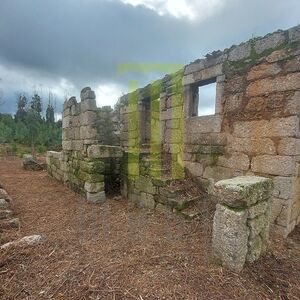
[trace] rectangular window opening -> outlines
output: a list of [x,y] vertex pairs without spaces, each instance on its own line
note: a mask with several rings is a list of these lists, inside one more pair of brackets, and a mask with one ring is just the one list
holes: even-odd
[[194,88],[194,116],[204,116],[213,115],[215,114],[216,104],[216,93],[217,87],[216,78],[214,78],[207,81],[198,83]]

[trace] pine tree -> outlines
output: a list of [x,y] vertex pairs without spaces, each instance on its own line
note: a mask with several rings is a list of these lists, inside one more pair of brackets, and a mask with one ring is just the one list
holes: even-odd
[[39,116],[41,118],[42,107],[42,103],[41,98],[37,93],[35,93],[30,104],[31,104],[31,109],[35,111]]
[[49,124],[53,124],[55,123],[54,108],[52,104],[52,94],[53,93],[49,92],[49,100],[48,105],[46,111],[46,122]]
[[16,117],[16,121],[24,121],[26,116],[26,111],[27,99],[25,95],[24,94],[20,94],[18,95],[17,104],[17,108]]

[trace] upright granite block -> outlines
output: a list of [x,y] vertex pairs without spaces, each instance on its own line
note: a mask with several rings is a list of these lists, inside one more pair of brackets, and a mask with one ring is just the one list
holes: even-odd
[[269,231],[270,202],[272,197],[273,187],[272,180],[267,178],[251,176],[243,176],[220,181],[215,184],[215,193],[218,198],[219,202],[214,218],[213,231],[213,248],[215,256],[227,267],[237,272],[241,271],[246,262],[254,263],[266,250],[268,241]]
[[240,210],[230,209],[224,205],[218,204],[214,218],[213,229],[213,247],[215,255],[220,259],[222,263],[226,264],[226,266],[235,271],[241,271],[246,261],[247,254],[249,230],[247,226],[247,210]]

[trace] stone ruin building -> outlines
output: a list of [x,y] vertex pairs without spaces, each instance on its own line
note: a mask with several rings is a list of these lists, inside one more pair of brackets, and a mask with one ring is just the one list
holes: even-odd
[[[216,254],[230,267],[239,270],[246,261],[254,261],[265,251],[269,232],[287,236],[300,221],[300,25],[285,31],[278,31],[224,50],[214,52],[186,66],[182,69],[120,98],[114,110],[107,108],[97,108],[94,93],[90,88],[82,89],[80,103],[73,97],[64,104],[62,153],[48,152],[48,173],[77,191],[85,193],[88,200],[97,203],[105,201],[107,193],[116,189],[127,199],[147,208],[180,213],[189,217],[196,216],[199,211],[192,205],[206,196],[215,195],[217,202],[214,223],[213,246]],[[201,116],[201,88],[213,82],[216,86],[215,111],[213,115]],[[195,193],[188,197],[184,192],[188,189]]]

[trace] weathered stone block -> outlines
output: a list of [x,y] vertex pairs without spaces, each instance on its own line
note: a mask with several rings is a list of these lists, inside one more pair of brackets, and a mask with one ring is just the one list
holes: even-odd
[[224,109],[226,113],[229,113],[234,111],[238,109],[241,109],[242,104],[244,95],[243,93],[234,93],[236,94],[231,94],[226,97]]
[[296,116],[291,116],[291,117],[275,119],[267,120],[252,121],[242,122],[237,122],[233,124],[234,130],[233,135],[237,137],[250,138],[275,137],[282,137],[295,136],[299,131],[299,118]]
[[249,246],[247,256],[246,258],[247,262],[253,263],[254,262],[259,259],[260,255],[261,257],[263,247],[263,243],[261,238],[259,235],[254,238],[254,239],[249,241]]
[[85,87],[87,88],[82,89],[80,96],[81,97],[81,101],[83,101],[87,99],[96,99],[95,93],[96,92],[92,91],[90,87]]
[[94,125],[96,121],[97,117],[97,113],[93,111],[87,111],[85,112],[80,114],[80,124],[83,125]]
[[157,191],[156,187],[153,184],[151,178],[145,177],[139,177],[135,182],[135,187],[140,191],[148,194],[152,194],[152,195],[156,193]]
[[200,163],[192,162],[185,162],[185,167],[192,176],[199,177],[203,175],[203,167]]
[[253,97],[255,98],[250,98],[248,102],[246,107],[246,111],[252,111],[250,112],[257,111],[262,111],[264,108],[266,104],[265,98],[263,97]]
[[285,139],[281,139],[278,146],[278,154],[280,155],[284,155],[293,156],[300,155],[300,137],[299,139],[293,138],[283,138]]
[[253,219],[248,219],[247,224],[249,226],[250,230],[250,236],[249,234],[250,239],[254,239],[262,232],[263,232],[266,227],[267,225],[268,227],[268,221],[265,215],[261,215]]
[[268,174],[274,175],[285,176],[294,175],[295,173],[295,162],[293,158],[289,156],[282,156],[276,155],[278,156],[260,155],[262,156],[257,156],[252,159],[251,168],[253,172]]
[[105,167],[105,165],[103,161],[99,160],[96,160],[91,162],[87,161],[80,161],[80,167],[84,172],[91,173],[97,173],[101,174],[104,173]]
[[96,139],[97,137],[97,132],[96,128],[94,128],[90,126],[81,126],[80,129],[80,135],[81,139]]
[[76,116],[80,114],[80,106],[79,104],[75,104],[71,106],[71,108],[70,112],[72,116]]
[[247,226],[247,210],[237,210],[231,209],[223,205],[217,204],[214,218],[213,227],[213,235],[212,244],[214,252],[217,258],[219,258],[224,265],[233,270],[238,272],[241,271],[245,263],[248,250],[248,240],[249,230]]
[[140,204],[139,202],[140,207],[151,209],[154,209],[155,207],[155,205],[154,196],[150,194],[145,193],[141,193],[140,196]]
[[92,159],[101,158],[120,158],[124,155],[123,154],[122,148],[116,146],[98,145],[92,145],[88,147],[87,154],[89,158],[94,158]]
[[[218,154],[220,155],[225,153],[225,147],[222,145],[200,145],[195,147],[195,152],[197,152],[199,154]],[[192,152],[194,152],[193,150]]]
[[90,183],[92,182],[85,182],[84,188],[87,192],[92,193],[96,193],[105,191],[104,190],[104,182]]
[[255,51],[259,54],[263,53],[266,50],[276,48],[283,44],[285,41],[285,33],[283,32],[278,32],[267,36],[261,39],[257,40],[254,46]]
[[183,141],[183,131],[178,129],[167,129],[165,133],[165,142],[170,143],[182,143]]
[[85,100],[80,103],[81,109],[81,113],[88,111],[96,111],[97,109],[96,100],[92,99],[89,99]]
[[290,60],[285,64],[284,68],[285,72],[299,72],[300,70],[300,56],[299,56],[295,57],[296,58]]
[[100,191],[102,192],[95,193],[91,193],[87,192],[86,194],[88,202],[90,202],[96,204],[100,204],[105,202],[106,200],[106,196],[104,191]]
[[296,26],[288,30],[289,36],[289,40],[292,42],[300,41],[300,25]]
[[296,91],[293,96],[289,97],[288,97],[286,101],[287,101],[286,106],[284,110],[284,113],[292,115],[300,115],[300,91]]
[[219,64],[212,66],[199,71],[200,72],[197,72],[193,73],[193,78],[194,82],[197,82],[213,78],[219,76],[223,74],[222,69],[222,64]]
[[73,97],[69,98],[69,100],[64,102],[63,106],[63,110],[67,110],[67,108],[71,108],[71,106],[77,104],[77,102],[76,97],[72,96]]
[[243,170],[247,171],[249,169],[250,165],[250,160],[248,156],[246,154],[235,152],[236,153],[232,153],[229,155],[223,156],[219,156],[218,160],[217,165],[229,168],[236,170]]
[[253,219],[257,217],[266,213],[269,208],[270,205],[269,205],[268,201],[264,201],[256,204],[250,207],[249,206],[248,213],[248,217],[249,219]]
[[271,208],[270,221],[273,224],[275,224],[286,227],[288,224],[290,212],[287,201],[277,198],[273,197],[275,198],[272,198]]
[[254,82],[250,83],[246,90],[246,94],[248,97],[252,97],[269,94],[271,93],[288,91],[299,90],[300,88],[300,73],[291,73],[284,76],[278,76],[273,79],[269,78],[262,79]]
[[221,146],[227,145],[227,134],[225,133],[210,133],[210,134],[198,132],[191,133],[191,132],[186,131],[186,134],[184,134],[184,143],[186,144],[199,145],[199,144],[204,145],[223,145]]
[[248,80],[255,80],[267,77],[275,76],[281,72],[281,70],[280,66],[276,63],[272,64],[261,64],[252,68],[248,74],[247,79]]
[[73,140],[72,143],[72,150],[76,151],[80,151],[83,150],[83,141],[81,140]]
[[204,133],[217,133],[221,132],[222,118],[219,116],[215,115],[213,116],[209,116],[193,117],[186,120],[185,134],[187,135],[195,133],[199,134]]
[[68,116],[63,117],[62,123],[62,127],[63,129],[67,128],[71,126],[71,118],[68,114]]
[[236,61],[244,59],[250,56],[251,50],[251,43],[249,42],[247,43],[245,43],[238,46],[233,47],[231,51],[229,53],[228,59],[231,61]]
[[238,207],[238,208],[251,206],[259,202],[268,200],[271,196],[273,185],[272,180],[267,178],[254,176],[242,176],[238,177],[220,181],[215,184],[215,192],[219,199],[219,203],[225,204],[231,207]]
[[229,168],[227,168],[220,166],[210,166],[206,167],[203,174],[203,178],[208,179],[213,179],[216,181],[228,178],[231,178],[233,175],[233,170]]
[[62,141],[62,148],[63,150],[68,151],[72,150],[72,141]]
[[237,138],[231,137],[228,141],[228,152],[242,152],[248,154],[254,155],[263,154],[271,154],[275,155],[276,153],[276,148],[274,142],[269,138]]
[[273,196],[279,198],[283,199],[287,199],[291,198],[292,193],[293,189],[294,181],[295,183],[295,178],[291,177],[282,177],[278,176],[273,179],[274,185],[274,187]]

